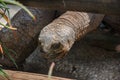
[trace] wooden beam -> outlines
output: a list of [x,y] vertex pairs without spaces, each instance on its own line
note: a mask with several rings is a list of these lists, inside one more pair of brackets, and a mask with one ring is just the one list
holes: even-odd
[[107,14],[111,14],[120,15],[120,0],[17,0],[19,1],[27,6],[37,7],[41,8],[54,9],[69,10],[78,11],[87,12],[100,13]]
[[[17,71],[5,70],[5,71],[9,76],[12,80],[49,80],[47,75],[39,74],[26,72]],[[74,79],[70,79],[58,77],[51,77],[51,80],[72,80]],[[5,79],[4,79],[1,77],[0,76],[0,80],[7,80]]]

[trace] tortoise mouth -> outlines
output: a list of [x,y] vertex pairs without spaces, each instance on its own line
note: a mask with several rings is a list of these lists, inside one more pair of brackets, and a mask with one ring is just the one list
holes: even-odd
[[56,52],[51,53],[53,52],[44,54],[44,57],[50,60],[56,60],[61,59],[66,56],[67,52],[68,51],[62,51],[55,53]]
[[54,43],[47,52],[45,51],[44,50],[42,46],[40,44],[39,48],[40,46],[40,50],[43,54],[43,57],[49,60],[54,60],[58,59],[56,60],[63,58],[66,54],[68,52],[66,48],[64,48],[64,46],[60,43]]

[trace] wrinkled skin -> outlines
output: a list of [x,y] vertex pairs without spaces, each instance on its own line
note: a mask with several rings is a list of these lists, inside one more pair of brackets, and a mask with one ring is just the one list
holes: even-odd
[[45,57],[49,59],[59,59],[64,57],[70,49],[76,40],[80,39],[80,38],[85,36],[88,32],[92,31],[97,28],[97,27],[100,23],[104,16],[104,15],[88,13],[78,12],[70,11],[68,11],[62,15],[51,23],[43,28],[41,31],[40,35],[39,36],[39,43],[41,52],[45,53]]
[[[45,55],[46,58],[52,59],[57,58],[57,59],[62,57],[66,55],[66,54],[70,49],[74,42],[75,38],[75,33],[72,28],[68,27],[63,25],[64,26],[58,26],[60,25],[59,22],[57,26],[55,26],[51,24],[47,26],[42,30],[40,34],[41,34],[39,37],[39,41],[41,50],[43,53],[47,53]],[[51,28],[51,27],[55,27],[56,28]]]

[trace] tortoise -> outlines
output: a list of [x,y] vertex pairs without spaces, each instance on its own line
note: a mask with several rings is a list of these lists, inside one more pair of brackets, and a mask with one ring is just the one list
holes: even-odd
[[96,29],[97,27],[103,19],[104,15],[102,14],[97,14],[81,12],[73,11],[68,11],[66,12],[62,15],[56,19],[51,23],[44,27],[41,31],[39,37],[39,43],[40,49],[42,53],[45,53],[45,57],[48,59],[60,59],[64,57],[68,52],[71,48],[75,41],[79,40],[80,39],[89,32]]

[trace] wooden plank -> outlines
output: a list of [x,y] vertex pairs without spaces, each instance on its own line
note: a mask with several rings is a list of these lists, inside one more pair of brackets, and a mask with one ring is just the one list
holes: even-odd
[[[12,80],[49,80],[47,75],[39,74],[26,72],[17,71],[5,70],[6,74],[7,72],[8,74]],[[51,80],[72,80],[74,79],[70,79],[58,77],[54,77],[52,76]],[[7,80],[5,79],[4,79],[0,77],[0,80]]]
[[88,12],[100,13],[107,14],[113,14],[120,15],[120,0],[17,0],[19,1],[25,5],[28,6],[38,7],[40,8],[55,9],[59,9],[64,10],[62,9],[67,10],[72,10],[76,11],[77,9],[77,11]]

